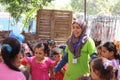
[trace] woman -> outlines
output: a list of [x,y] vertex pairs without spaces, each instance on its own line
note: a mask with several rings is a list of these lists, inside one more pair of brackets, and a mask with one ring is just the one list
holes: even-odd
[[19,69],[18,69],[20,65],[21,56],[22,56],[20,52],[21,48],[21,46],[18,40],[17,39],[8,37],[9,38],[5,38],[7,39],[3,40],[1,47],[2,62],[0,64],[0,80],[26,80],[24,74],[23,76],[22,71],[21,73]]
[[[90,57],[94,58],[95,57],[96,49],[94,42],[91,38],[86,35],[86,32],[87,26],[85,22],[80,20],[75,20],[72,24],[72,33],[70,37],[68,38],[67,43],[66,49],[66,53],[62,60],[56,67],[54,71],[56,72],[60,70],[67,61],[68,63],[68,67],[65,73],[64,80],[75,80],[80,76],[85,74],[90,73],[89,66]],[[94,55],[94,57],[92,56]]]

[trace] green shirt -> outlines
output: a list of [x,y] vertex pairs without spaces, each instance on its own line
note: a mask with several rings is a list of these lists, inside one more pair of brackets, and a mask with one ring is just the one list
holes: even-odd
[[74,63],[72,62],[74,58],[74,56],[70,51],[68,48],[68,46],[66,47],[66,51],[68,54],[68,67],[65,73],[64,80],[75,80],[80,76],[85,74],[90,73],[89,64],[90,59],[90,55],[96,52],[96,48],[94,42],[91,38],[89,38],[84,45],[81,50],[81,54],[80,57],[77,58],[77,63]]

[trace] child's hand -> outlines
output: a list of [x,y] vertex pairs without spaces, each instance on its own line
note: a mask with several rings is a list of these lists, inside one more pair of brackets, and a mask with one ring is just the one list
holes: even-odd
[[28,63],[26,66],[29,71],[30,69],[30,65]]
[[53,80],[55,78],[55,74],[57,73],[53,73],[52,75],[49,73],[50,80]]
[[62,67],[61,71],[64,75],[65,71]]

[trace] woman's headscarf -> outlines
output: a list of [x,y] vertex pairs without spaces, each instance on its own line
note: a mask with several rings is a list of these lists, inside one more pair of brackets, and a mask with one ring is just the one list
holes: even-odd
[[67,43],[68,47],[71,52],[71,54],[72,52],[75,57],[76,58],[80,56],[82,47],[88,38],[86,34],[87,25],[86,22],[85,22],[81,20],[74,20],[72,24],[72,25],[76,23],[77,23],[82,30],[82,32],[80,36],[79,37],[75,37],[73,33],[71,35],[68,39],[66,43]]

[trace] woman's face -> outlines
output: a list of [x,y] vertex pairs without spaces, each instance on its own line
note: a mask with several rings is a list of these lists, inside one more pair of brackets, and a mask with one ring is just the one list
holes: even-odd
[[79,37],[82,33],[82,29],[77,23],[73,23],[75,24],[72,24],[72,32],[75,37]]

